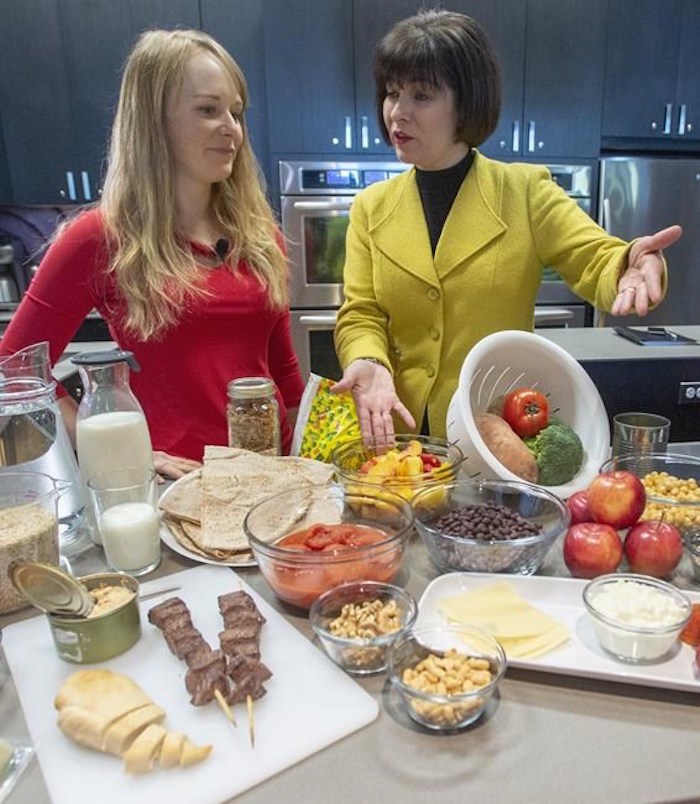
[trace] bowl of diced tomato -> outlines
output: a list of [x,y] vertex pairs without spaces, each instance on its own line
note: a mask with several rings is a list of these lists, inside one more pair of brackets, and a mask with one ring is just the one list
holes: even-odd
[[393,582],[401,568],[406,545],[414,525],[413,511],[409,503],[401,497],[369,484],[357,484],[350,489],[338,484],[321,486],[295,488],[272,496],[251,507],[244,521],[244,529],[262,575],[280,599],[299,608],[308,609],[321,594],[340,584],[361,581]]
[[350,441],[336,449],[331,458],[339,481],[351,487],[356,483],[367,483],[379,486],[410,501],[419,490],[426,486],[453,481],[464,460],[464,455],[457,446],[437,437],[397,434],[392,445],[367,444],[361,440]]

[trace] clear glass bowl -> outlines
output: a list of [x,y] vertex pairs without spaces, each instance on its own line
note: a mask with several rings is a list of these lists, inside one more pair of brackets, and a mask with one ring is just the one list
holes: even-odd
[[[397,586],[373,581],[363,581],[356,583],[344,584],[327,591],[314,602],[309,613],[309,620],[317,637],[331,659],[348,673],[363,675],[385,671],[388,660],[388,650],[393,643],[414,625],[418,612],[416,602],[409,593]],[[364,616],[358,625],[368,633],[376,630],[376,635],[345,636],[331,629],[331,623],[339,618],[346,606],[353,606],[355,611],[377,600],[383,606],[396,607],[392,624],[398,626],[395,630],[385,631],[386,621],[386,608],[383,614]],[[357,624],[359,617],[351,617],[352,624]]]
[[376,465],[368,472],[361,471],[361,467],[370,461],[376,460],[391,449],[384,446],[367,445],[361,439],[346,443],[335,450],[332,457],[332,462],[340,481],[349,484],[359,482],[376,484],[410,501],[417,491],[429,485],[454,479],[465,459],[461,449],[443,439],[409,434],[396,434],[394,449],[403,451],[411,441],[418,442],[423,453],[437,457],[441,462],[441,466],[405,476],[395,476],[390,466],[383,467],[381,463]]
[[[497,689],[506,669],[507,662],[505,653],[497,640],[481,629],[467,626],[435,626],[414,629],[395,642],[389,652],[389,678],[410,717],[426,728],[439,731],[449,731],[465,727],[482,716],[489,701]],[[431,680],[438,676],[420,674],[421,663],[425,662],[428,673],[434,661],[454,664],[446,672],[453,680],[473,672],[474,686],[468,691],[456,691],[460,688],[455,685],[450,692],[434,691],[436,686]],[[462,656],[472,660],[470,670],[465,670]],[[458,658],[444,657],[449,651],[456,651]],[[417,672],[420,678],[414,681]]]
[[[338,483],[329,486],[300,487],[271,496],[252,507],[244,520],[244,529],[262,575],[279,598],[290,604],[307,610],[320,595],[339,584],[365,580],[392,582],[399,572],[408,539],[413,529],[414,519],[411,507],[403,498],[371,485],[357,485],[347,489]],[[383,539],[353,547],[308,550],[301,547],[283,546],[278,543],[281,539],[316,524],[335,525],[342,524],[372,528],[381,532]]]
[[[474,481],[466,479],[419,491],[412,501],[418,530],[435,565],[441,572],[460,571],[489,572],[530,575],[539,569],[554,541],[568,528],[570,517],[566,505],[557,497],[541,487],[522,482],[490,480]],[[470,538],[451,534],[434,526],[441,515],[469,506],[480,506],[497,505],[515,512],[538,528],[537,534],[505,539],[485,538]]]
[[[688,598],[673,585],[664,581],[648,576],[631,573],[614,573],[600,576],[592,580],[584,587],[583,600],[600,646],[615,658],[626,663],[644,664],[662,660],[677,643],[680,634],[690,618],[692,606]],[[664,595],[673,607],[671,621],[661,621],[657,626],[652,623],[647,625],[637,624],[649,619],[642,613],[650,610],[659,617],[660,604],[656,602],[639,602],[638,588],[633,589],[637,594],[618,598],[615,603],[615,614],[611,614],[608,603],[605,614],[601,609],[600,595],[615,586],[616,590],[622,588],[618,585],[633,582],[647,590]]]
[[[628,456],[610,459],[601,466],[600,472],[619,470],[630,471],[641,479],[647,493],[647,504],[640,519],[649,520],[663,519],[679,528],[686,542],[695,537],[700,538],[700,458],[680,454],[664,453],[641,456]],[[674,479],[687,482],[677,484]]]

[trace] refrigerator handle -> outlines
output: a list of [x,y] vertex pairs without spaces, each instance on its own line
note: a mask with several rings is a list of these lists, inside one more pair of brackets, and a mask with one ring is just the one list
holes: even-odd
[[664,125],[663,134],[671,134],[672,116],[672,104],[668,102],[665,106]]
[[601,223],[602,227],[606,232],[610,233],[610,224],[611,216],[610,203],[610,199],[604,196],[602,204],[602,218]]
[[686,135],[687,105],[686,103],[680,105],[679,114],[678,131],[676,132],[680,135]]

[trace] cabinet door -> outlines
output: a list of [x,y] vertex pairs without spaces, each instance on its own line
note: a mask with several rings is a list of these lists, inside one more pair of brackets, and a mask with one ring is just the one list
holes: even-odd
[[110,130],[117,102],[123,64],[138,35],[147,28],[199,27],[199,13],[195,0],[78,0],[58,0],[63,32],[63,47],[68,79],[71,110],[77,148],[72,164],[79,180],[78,193],[80,200],[90,201],[98,199],[104,171]]
[[14,201],[18,203],[65,203],[69,201],[66,171],[70,169],[74,149],[71,106],[64,54],[62,27],[57,0],[5,0],[3,8],[4,41],[0,49],[0,105],[3,115],[3,130],[7,162],[10,169]]
[[700,2],[696,0],[684,0],[682,10],[682,21],[680,35],[678,78],[676,98],[676,114],[673,119],[672,128],[675,137],[690,140],[700,140]]
[[524,107],[523,112],[523,155],[538,157],[597,157],[599,153],[605,46],[605,20],[606,0],[528,0]]
[[244,72],[248,86],[249,104],[246,114],[246,124],[252,147],[264,171],[268,175],[267,116],[263,19],[263,0],[201,0],[202,28],[226,48]]
[[[609,6],[602,132],[604,136],[613,137],[662,138],[670,136],[673,126],[673,106],[676,96],[681,0],[611,0]],[[698,44],[697,37],[691,45],[697,52]],[[697,71],[692,80],[697,82]]]
[[356,147],[354,128],[354,82],[352,52],[352,2],[348,0],[264,0],[264,30],[270,149],[277,154],[310,154],[342,156],[353,152]]

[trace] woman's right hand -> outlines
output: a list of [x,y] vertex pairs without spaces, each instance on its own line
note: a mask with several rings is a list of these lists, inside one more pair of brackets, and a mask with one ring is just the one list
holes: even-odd
[[401,417],[411,430],[415,430],[415,421],[396,393],[392,375],[385,366],[366,359],[358,359],[348,365],[340,381],[331,387],[331,393],[351,392],[355,402],[362,436],[365,442],[379,446],[394,443],[394,427],[391,413],[395,412]]
[[161,483],[166,479],[171,479],[176,480],[193,471],[201,467],[201,463],[187,458],[177,456],[173,456],[161,451],[153,451],[153,457],[154,467],[158,477],[158,482]]

